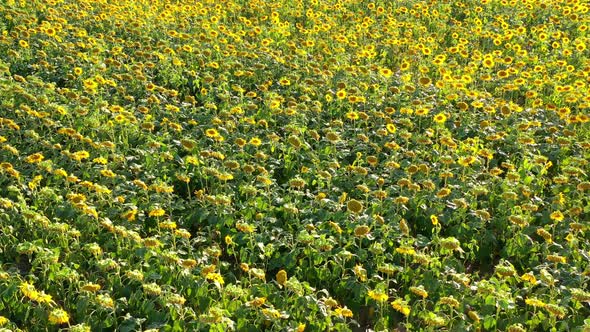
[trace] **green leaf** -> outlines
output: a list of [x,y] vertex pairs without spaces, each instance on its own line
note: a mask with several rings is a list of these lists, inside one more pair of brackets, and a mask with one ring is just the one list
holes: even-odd
[[490,316],[486,316],[484,319],[483,324],[484,328],[487,330],[491,329],[496,326],[496,321],[494,317]]

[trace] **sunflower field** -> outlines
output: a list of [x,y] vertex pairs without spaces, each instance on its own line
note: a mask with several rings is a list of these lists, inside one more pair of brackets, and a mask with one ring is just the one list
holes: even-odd
[[249,0],[4,0],[0,6],[0,331],[590,331],[590,80],[590,4],[585,0],[373,0]]

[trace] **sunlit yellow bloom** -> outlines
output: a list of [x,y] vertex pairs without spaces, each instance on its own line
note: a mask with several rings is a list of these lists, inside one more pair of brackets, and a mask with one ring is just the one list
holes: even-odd
[[56,325],[60,325],[69,322],[69,316],[67,312],[62,309],[55,309],[50,312],[48,319],[50,323]]
[[101,306],[104,308],[110,308],[110,309],[114,308],[114,302],[110,295],[106,294],[100,294],[96,296],[96,300],[100,306]]
[[343,308],[337,308],[334,310],[334,314],[341,317],[348,318],[353,317],[353,314],[351,310],[345,307]]
[[457,308],[460,304],[461,303],[452,296],[446,296],[440,298],[439,303],[442,304],[448,305],[454,308]]
[[549,243],[552,243],[552,236],[549,232],[542,228],[538,228],[536,232],[539,236],[543,237],[543,239]]
[[372,299],[378,302],[384,302],[388,300],[388,295],[380,291],[373,290],[369,290],[368,292],[368,296]]
[[410,291],[415,294],[423,298],[427,298],[428,297],[428,293],[421,284],[420,286],[414,287],[410,287]]
[[537,283],[537,279],[535,277],[532,272],[527,272],[529,273],[526,273],[521,276],[521,280],[526,281],[534,285]]
[[143,240],[143,242],[144,246],[148,248],[157,248],[161,246],[162,244],[160,241],[154,238],[147,238]]
[[34,177],[33,178],[28,184],[29,189],[34,190],[37,188],[43,178],[43,176],[42,175],[38,175]]
[[565,264],[567,260],[565,259],[567,258],[559,255],[547,255],[547,259],[549,262],[556,263],[561,263]]
[[20,284],[19,288],[21,292],[22,292],[24,296],[32,300],[36,300],[39,296],[39,292],[36,290],[35,286],[27,282],[24,282]]
[[544,309],[552,315],[555,316],[560,319],[565,317],[567,313],[566,309],[557,305],[550,303],[543,305]]
[[206,279],[220,284],[221,285],[223,285],[225,283],[223,277],[218,273],[209,273],[205,275]]
[[397,130],[396,126],[394,124],[390,123],[386,125],[386,128],[388,132],[392,134],[396,132]]
[[413,255],[416,253],[414,249],[411,247],[405,246],[400,247],[396,248],[396,252],[403,255]]
[[211,138],[215,138],[215,137],[219,136],[219,132],[215,129],[211,128],[205,131],[206,136]]
[[89,283],[83,286],[82,286],[81,290],[93,293],[96,292],[101,289],[101,286],[99,284]]
[[381,68],[379,71],[379,73],[383,76],[387,78],[391,77],[393,73],[392,70],[391,70],[387,68]]
[[340,226],[336,223],[332,221],[329,222],[330,228],[331,226],[333,230],[339,234],[343,233],[342,232],[342,230]]
[[358,120],[360,117],[358,113],[353,111],[349,111],[351,112],[346,113],[346,118],[350,120]]
[[104,169],[100,171],[101,175],[108,178],[112,178],[116,176],[116,174],[112,171],[108,169]]
[[445,122],[447,119],[446,115],[444,113],[440,113],[436,115],[435,114],[434,120],[436,123],[441,124],[445,123]]
[[177,228],[177,226],[176,222],[168,220],[166,221],[160,222],[158,223],[158,227],[161,229],[173,230]]
[[78,151],[72,154],[71,153],[71,158],[75,160],[80,161],[86,159],[88,159],[90,155],[88,151],[82,150],[83,151]]
[[439,220],[437,216],[435,215],[431,215],[430,218],[432,225],[437,226],[439,224]]
[[35,153],[31,155],[30,155],[24,159],[28,163],[38,163],[44,160],[44,158],[43,154],[39,153]]
[[390,303],[393,309],[401,313],[405,316],[408,317],[411,311],[410,307],[407,303],[407,302],[399,298]]
[[284,270],[280,270],[276,275],[276,279],[278,284],[282,286],[283,286],[286,284],[287,280],[287,272]]
[[121,213],[121,217],[127,220],[128,221],[134,221],[136,218],[138,211],[137,209],[130,209],[132,210],[127,211],[122,214]]
[[263,143],[262,142],[259,137],[253,137],[252,140],[251,138],[249,143],[252,145],[257,146],[258,146]]
[[526,304],[529,305],[536,307],[544,307],[545,305],[546,304],[542,301],[535,298],[527,298],[525,301]]
[[560,211],[556,211],[552,213],[551,213],[550,217],[551,219],[556,221],[560,221],[564,220],[564,216]]
[[367,272],[363,267],[362,265],[357,264],[353,269],[354,274],[355,274],[360,281],[363,282],[367,280]]
[[142,287],[145,293],[150,295],[157,296],[161,294],[162,293],[162,289],[161,288],[158,284],[154,283],[150,283],[146,284],[143,284]]
[[153,217],[160,217],[164,215],[165,214],[165,210],[160,208],[156,208],[149,211],[148,216]]
[[266,302],[266,297],[257,297],[247,303],[249,305],[253,307],[259,307],[265,304]]
[[243,223],[237,223],[235,228],[244,233],[251,233],[255,231],[255,226],[249,224]]

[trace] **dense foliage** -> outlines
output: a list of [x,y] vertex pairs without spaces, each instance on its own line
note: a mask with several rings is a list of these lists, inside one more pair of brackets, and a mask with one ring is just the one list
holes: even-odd
[[262,330],[275,331],[424,330],[581,331],[590,329],[590,266],[589,219],[590,98],[589,5],[581,0],[376,1],[346,0],[251,1],[233,0],[174,1],[4,0],[0,8],[0,330],[57,331],[127,331]]

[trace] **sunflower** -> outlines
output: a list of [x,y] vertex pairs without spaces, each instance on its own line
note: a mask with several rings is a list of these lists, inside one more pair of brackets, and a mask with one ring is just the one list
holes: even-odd
[[348,318],[352,317],[352,310],[349,309],[345,307],[346,308],[336,308],[336,310],[334,310],[334,314],[338,316]]
[[388,132],[392,134],[396,132],[397,130],[396,126],[392,123],[388,123],[386,126],[387,133]]
[[405,301],[400,298],[399,298],[394,301],[390,303],[393,309],[401,313],[405,316],[408,317],[411,311],[411,308],[406,301]]
[[39,294],[34,285],[27,282],[24,282],[20,284],[19,288],[25,297],[26,297],[32,300],[36,300],[38,298]]
[[210,128],[205,131],[205,135],[210,138],[214,138],[219,136],[219,132],[216,129]]
[[437,216],[435,215],[431,215],[430,217],[431,223],[435,226],[439,224],[439,220]]
[[249,144],[250,144],[256,147],[260,146],[262,143],[261,139],[257,138],[259,137],[255,137],[251,139],[250,138]]
[[367,272],[361,264],[358,264],[353,268],[353,272],[361,282],[367,281]]
[[181,259],[179,262],[179,263],[183,268],[190,269],[194,268],[197,265],[197,261],[193,259]]
[[428,292],[426,291],[422,285],[418,286],[414,286],[409,288],[410,291],[416,295],[424,299],[428,297]]
[[426,116],[429,112],[430,111],[426,108],[420,108],[416,110],[415,113],[418,116]]
[[234,178],[233,174],[226,172],[222,173],[220,173],[217,175],[216,176],[219,180],[226,181],[234,179]]
[[50,312],[48,319],[51,324],[56,325],[60,325],[69,322],[69,316],[67,312],[62,309],[55,309]]
[[554,220],[559,222],[564,220],[564,216],[561,211],[556,211],[550,214],[550,219]]
[[347,202],[347,210],[355,214],[361,214],[364,208],[363,205],[360,201],[353,199],[352,199]]
[[436,115],[435,114],[434,121],[438,124],[442,124],[446,122],[447,118],[445,114],[441,112]]
[[379,71],[379,72],[383,77],[388,78],[392,76],[393,74],[392,70],[391,70],[387,68],[381,68]]
[[421,77],[419,80],[420,85],[425,86],[427,86],[431,84],[432,82],[430,78],[426,77]]
[[152,283],[143,284],[143,289],[145,293],[150,295],[157,296],[161,294],[163,292],[162,291],[161,287],[157,284],[152,282]]
[[239,148],[243,148],[247,143],[247,141],[242,138],[236,138],[234,141],[234,142]]
[[284,270],[280,270],[276,275],[276,279],[278,284],[282,286],[283,286],[286,284],[287,280],[287,272]]
[[128,221],[134,221],[136,218],[138,211],[137,209],[132,209],[130,210],[125,212],[121,214],[121,216],[122,218],[127,220]]
[[567,260],[565,259],[567,258],[559,255],[547,255],[546,260],[553,263],[561,263],[565,264]]
[[490,57],[486,58],[482,61],[482,64],[484,68],[488,68],[490,69],[494,67],[495,65],[495,64],[494,60]]
[[43,154],[39,153],[35,153],[33,154],[28,156],[25,160],[27,163],[32,163],[30,164],[37,163],[38,163],[44,160],[44,158]]
[[354,230],[354,235],[357,237],[363,237],[370,233],[370,228],[366,225],[359,225],[361,226],[357,226]]
[[254,307],[260,307],[266,303],[266,298],[264,297],[257,297],[252,300],[248,302],[247,301],[247,305]]
[[81,290],[84,291],[92,293],[94,293],[101,289],[101,287],[99,284],[89,283],[81,287]]
[[211,272],[209,273],[207,273],[205,277],[206,279],[217,283],[221,285],[223,285],[225,282],[223,278],[219,273]]
[[97,295],[96,299],[99,305],[104,308],[108,308],[110,309],[114,308],[114,302],[110,295],[106,294],[100,294],[98,295]]
[[151,210],[150,210],[148,214],[149,217],[159,217],[164,215],[165,214],[165,210],[160,208],[156,208]]
[[89,152],[85,151],[86,150],[82,150],[71,154],[70,157],[75,160],[77,161],[81,161],[85,159],[88,159],[90,156]]
[[360,117],[358,113],[354,111],[351,111],[346,113],[346,118],[353,121],[356,120],[358,120]]
[[104,169],[100,171],[100,173],[101,175],[108,178],[112,178],[116,176],[116,174],[112,171],[108,169]]
[[368,296],[372,299],[378,302],[383,302],[387,301],[388,297],[388,295],[378,290],[369,290],[368,292]]

